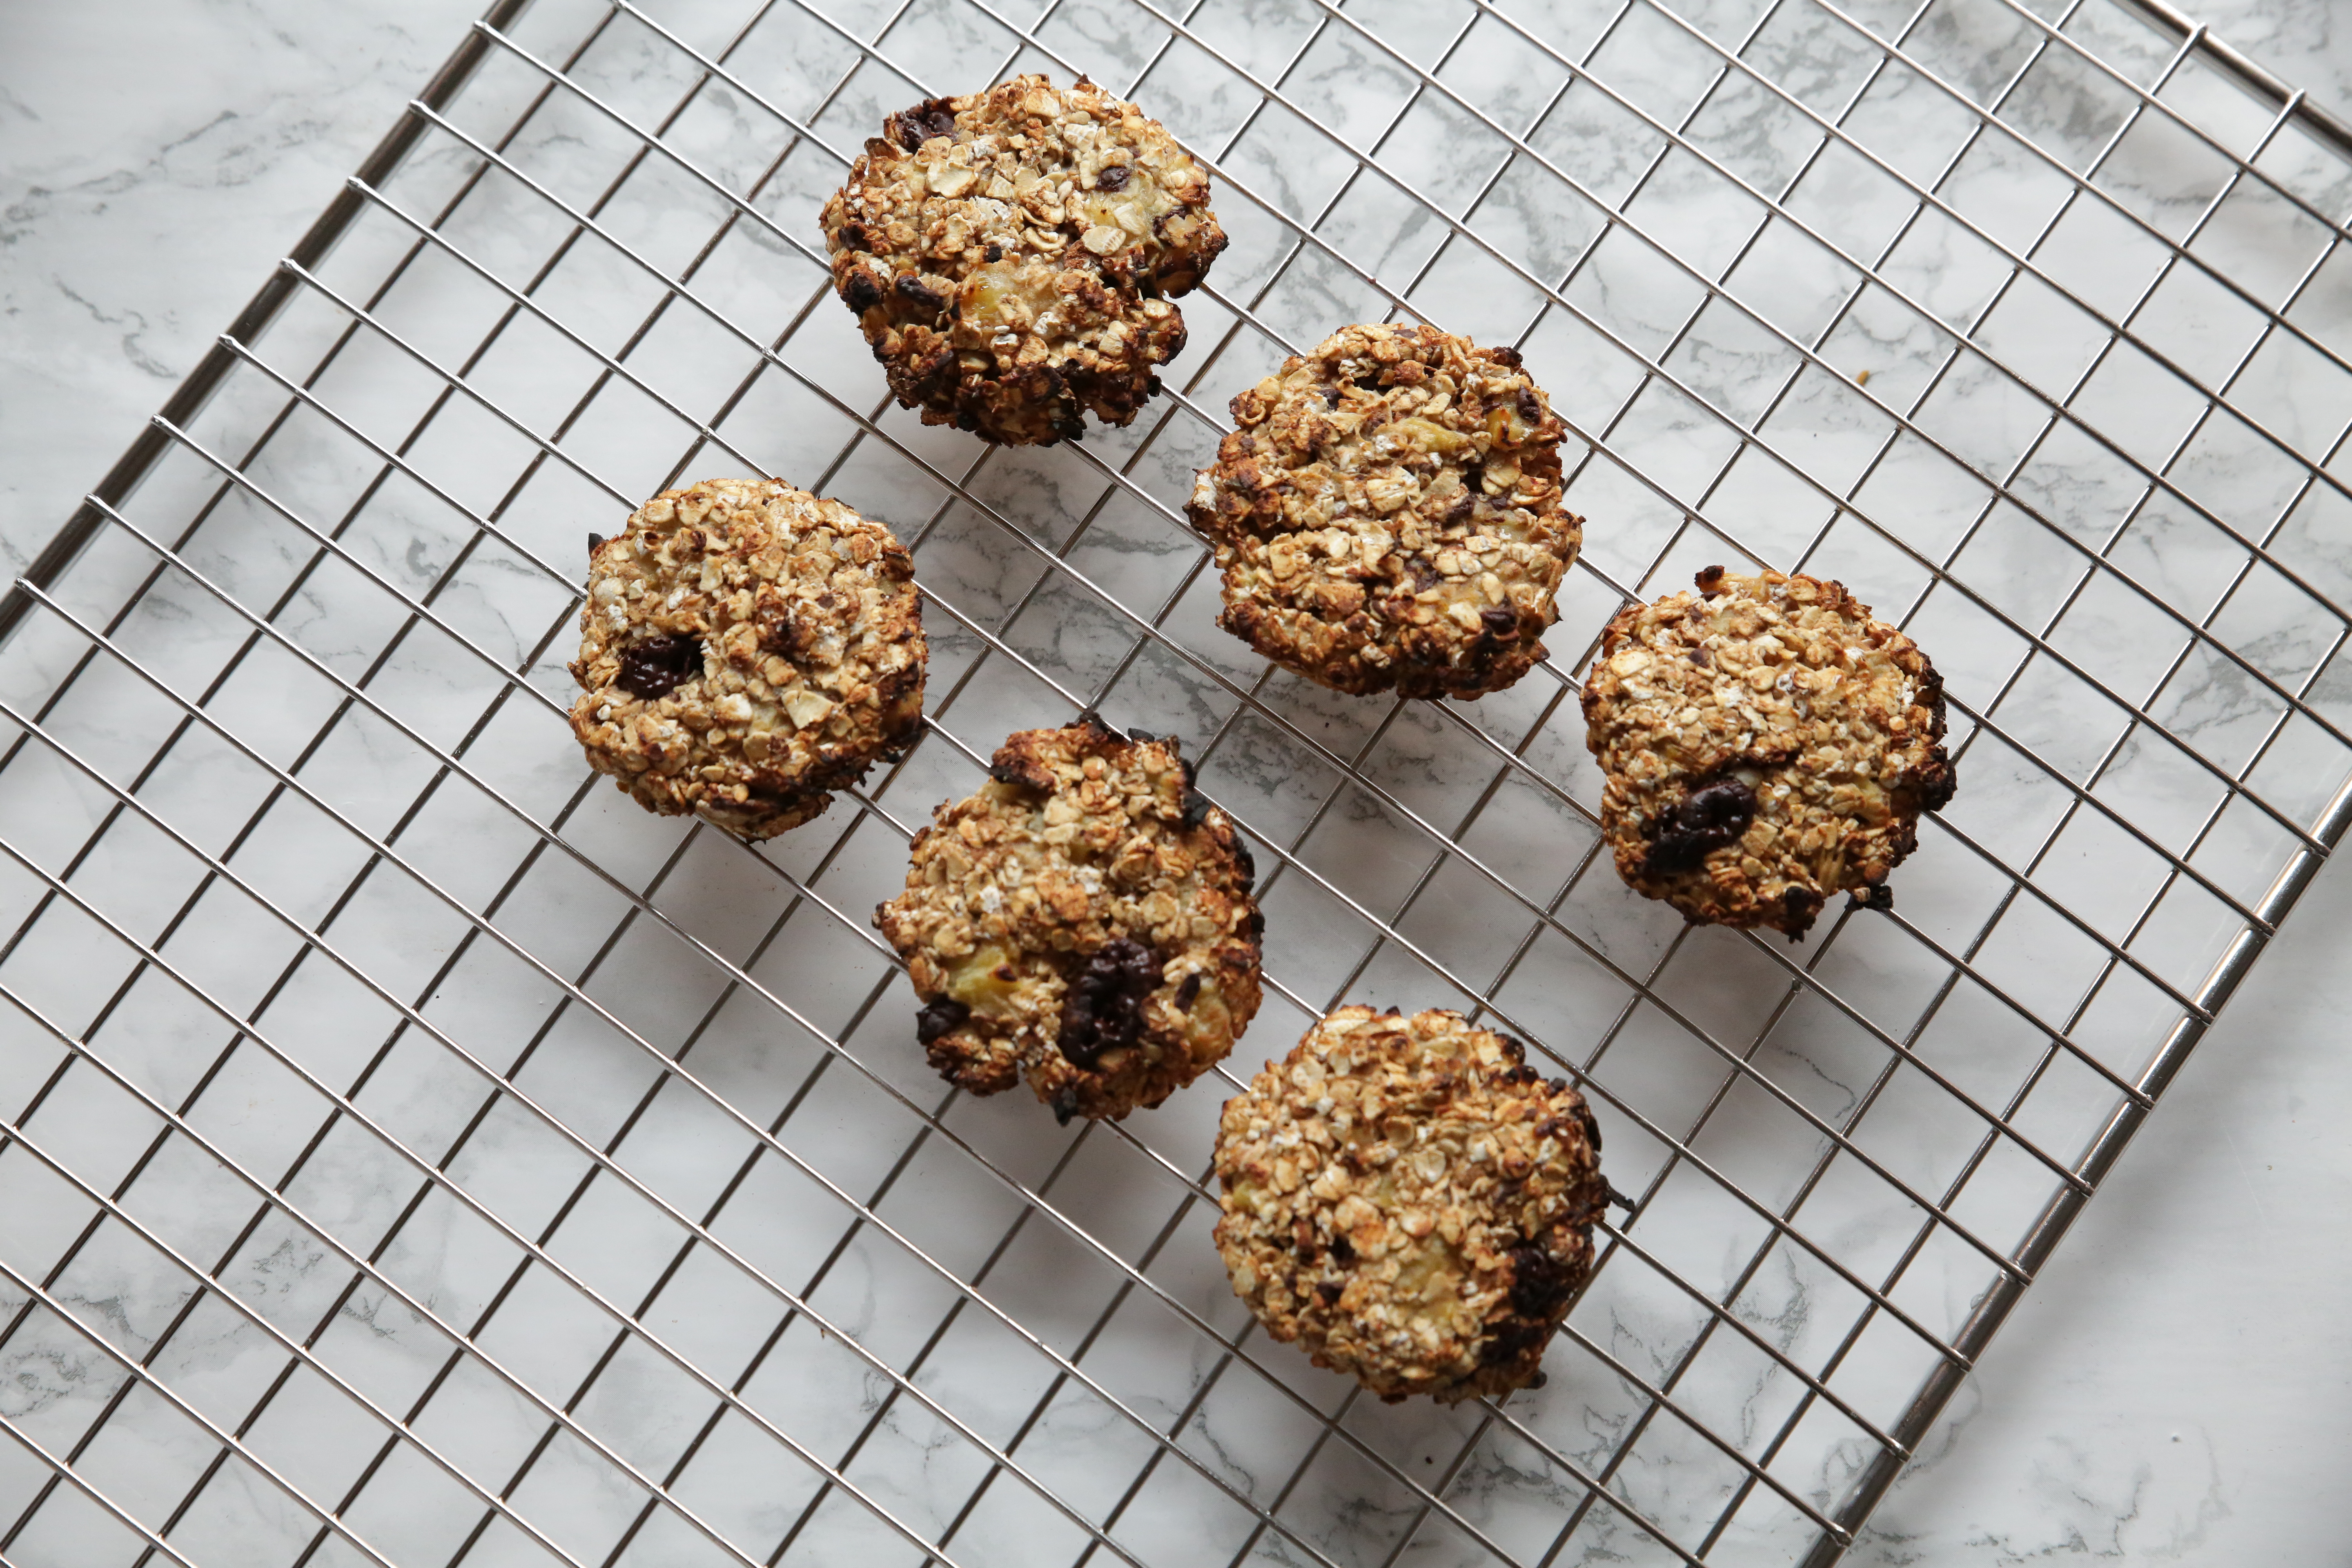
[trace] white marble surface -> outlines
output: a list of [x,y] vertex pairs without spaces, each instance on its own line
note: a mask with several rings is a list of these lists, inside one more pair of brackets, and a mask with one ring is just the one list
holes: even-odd
[[[2352,1352],[2335,1305],[2352,1284],[2352,1250],[2341,1246],[2352,1161],[2338,1130],[2352,1109],[2352,1058],[2341,1049],[2352,980],[2336,957],[2352,925],[2352,879],[2326,872],[1999,1341],[1851,1560],[1870,1564],[1973,1565],[2080,1558],[2216,1564],[2352,1562],[2339,1460],[2352,1436]],[[321,6],[282,0],[92,0],[0,10],[0,547],[19,563],[71,509],[374,140],[478,7],[453,0]],[[2343,106],[2347,35],[2326,9],[2270,3],[2210,13],[2220,30]]]

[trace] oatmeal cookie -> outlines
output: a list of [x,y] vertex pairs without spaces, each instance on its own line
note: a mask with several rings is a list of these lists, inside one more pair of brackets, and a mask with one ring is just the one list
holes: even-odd
[[1317,1023],[1281,1064],[1269,1064],[1223,1109],[1213,1167],[1223,1188],[1215,1239],[1236,1291],[1276,1340],[1301,1342],[1317,1365],[1347,1373],[1388,1402],[1425,1393],[1446,1404],[1538,1384],[1541,1355],[1592,1265],[1591,1232],[1610,1197],[1599,1168],[1600,1131],[1583,1099],[1562,1079],[1547,1082],[1525,1064],[1520,1042],[1472,1025],[1455,1011],[1426,1011],[1409,1017],[1351,1005]]
[[1801,938],[1831,896],[1844,889],[1866,904],[1887,908],[1886,876],[1916,847],[1917,817],[1949,802],[1957,781],[1942,742],[1947,721],[1940,680],[1926,655],[1903,633],[1876,619],[1839,584],[1768,571],[1750,577],[1711,567],[1696,574],[1696,589],[1622,610],[1608,626],[1582,696],[1589,747],[1606,773],[1601,820],[1622,878],[1638,892],[1673,903],[1691,922],[1771,928]]
[[1199,795],[1175,740],[1122,735],[1089,713],[1070,728],[1015,732],[993,756],[990,783],[964,801],[942,805],[912,844],[906,891],[878,907],[874,921],[904,959],[921,1002],[917,1035],[941,1076],[980,1095],[1009,1089],[1020,1076],[1065,1123],[1073,1114],[1118,1120],[1135,1108],[1154,1106],[1224,1058],[1260,1005],[1260,917],[1251,895],[1252,860],[1225,814]]
[[583,689],[570,719],[591,764],[651,811],[696,815],[748,838],[768,837],[824,812],[833,790],[856,782],[879,755],[908,743],[920,722],[927,653],[910,556],[887,529],[845,506],[774,480],[714,479],[658,495],[632,514],[620,535],[591,538],[591,572],[573,677]]
[[1483,349],[1430,326],[1349,326],[1231,402],[1236,428],[1222,441],[1216,464],[1200,475],[1187,512],[1215,549],[1225,605],[1219,623],[1271,659],[1327,686],[1359,695],[1393,688],[1410,698],[1474,697],[1509,687],[1546,655],[1541,634],[1555,617],[1554,595],[1580,543],[1582,519],[1561,510],[1560,423],[1511,348]]
[[1083,79],[1063,89],[1030,74],[980,93],[927,101],[890,117],[822,213],[835,290],[855,313],[898,400],[930,425],[952,424],[1009,444],[1045,444],[1083,435],[1082,412],[1124,426],[1160,385],[1155,369],[1185,346],[1183,318],[1169,299],[1197,287],[1227,239],[1209,210],[1209,179],[1159,123]]

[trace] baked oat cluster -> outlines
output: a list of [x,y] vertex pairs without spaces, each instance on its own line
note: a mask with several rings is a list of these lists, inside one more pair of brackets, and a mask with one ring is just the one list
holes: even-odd
[[1949,802],[1957,781],[1944,747],[1945,707],[1940,680],[1927,657],[1904,633],[1876,619],[1839,584],[1768,571],[1750,577],[1711,567],[1696,574],[1696,589],[1622,610],[1609,624],[1582,697],[1588,745],[1606,773],[1601,820],[1622,878],[1639,892],[1671,902],[1692,922],[1774,928],[1799,938],[1837,891],[1887,908],[1886,877],[1916,846],[1917,817]]
[[1237,1292],[1276,1339],[1301,1342],[1318,1365],[1347,1373],[1390,1403],[1421,1393],[1448,1404],[1537,1384],[1542,1353],[1591,1267],[1591,1226],[1601,1216],[1610,1191],[1599,1170],[1600,1131],[1583,1099],[1562,1080],[1545,1081],[1525,1063],[1521,1044],[1444,1010],[1402,1016],[1351,1005],[1318,1022],[1282,1063],[1270,1063],[1223,1109],[1213,1167],[1223,1188],[1215,1238]]
[[713,479],[656,496],[631,515],[623,532],[608,540],[591,535],[591,568],[579,655],[569,668],[583,689],[570,716],[589,762],[649,810],[694,815],[749,838],[776,835],[824,811],[833,790],[857,781],[878,756],[910,741],[920,721],[927,653],[910,556],[887,528],[844,506],[773,480]]
[[993,755],[990,783],[968,799],[941,806],[913,843],[906,890],[878,908],[875,922],[905,960],[921,1006],[917,1032],[933,1066],[950,1081],[981,1095],[1007,1089],[1022,1076],[1059,1117],[1117,1118],[1160,1102],[1225,1057],[1260,1005],[1260,917],[1251,895],[1254,867],[1229,818],[1197,792],[1176,740],[1121,734],[1090,714],[1066,729],[1018,731]]
[[1209,179],[1157,121],[1084,79],[1062,89],[1032,74],[977,94],[929,100],[890,117],[822,213],[836,291],[854,311],[898,398],[929,424],[953,424],[1009,444],[1045,444],[1083,435],[1082,412],[1123,426],[1159,387],[1155,368],[1182,350],[1186,330],[1171,297],[1195,288],[1227,239],[1209,210]]
[[1485,349],[1429,326],[1349,326],[1232,401],[1235,429],[1222,441],[1216,464],[1201,474],[1187,511],[1213,544],[1223,576],[1223,625],[1269,658],[1325,685],[1353,694],[1394,689],[1410,698],[1473,697],[1508,687],[1542,658],[1556,592],[1581,542],[1581,520],[1561,509],[1560,424],[1511,348]]

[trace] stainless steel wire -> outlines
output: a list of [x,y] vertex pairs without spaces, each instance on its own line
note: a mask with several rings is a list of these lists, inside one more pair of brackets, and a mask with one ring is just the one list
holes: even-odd
[[[2162,15],[2137,57],[2099,52],[2149,7],[1934,0],[1895,12],[1797,0],[1679,12],[1643,0],[1593,7],[1052,0],[1024,23],[992,0],[900,0],[877,7],[544,0],[496,5],[0,609],[0,851],[13,866],[0,1073],[34,1087],[0,1134],[5,1200],[71,1225],[60,1244],[0,1243],[0,1356],[61,1373],[56,1398],[0,1420],[31,1468],[0,1547],[49,1530],[138,1560],[210,1561],[201,1519],[279,1498],[287,1561],[810,1561],[1325,1563],[1835,1560],[2352,817],[2342,567],[2316,547],[2352,404],[2315,438],[2275,428],[2277,342],[2304,355],[2297,395],[2332,409],[2347,326],[2314,291],[2346,236],[2328,186],[2270,158],[2286,132],[2333,147],[2334,121]],[[1033,1107],[980,1106],[923,1078],[890,956],[862,919],[933,802],[977,774],[1003,729],[1088,709],[1184,728],[1203,779],[1262,850],[1269,1008],[1219,1085],[1339,999],[1463,1005],[1524,1037],[1591,1094],[1633,1205],[1554,1350],[1547,1389],[1454,1412],[1383,1412],[1256,1333],[1205,1257],[1205,1084],[1153,1119],[1039,1137]],[[1515,341],[1582,443],[1569,481],[1591,533],[1545,668],[1481,706],[1332,702],[1202,635],[1206,563],[1179,509],[1223,399],[1355,303]],[[1036,455],[923,433],[846,362],[809,211],[882,107],[1038,66],[1090,72],[1170,120],[1213,173],[1236,246],[1191,306],[1197,346],[1135,429]],[[1840,913],[1800,949],[1666,926],[1615,889],[1578,755],[1574,681],[1609,611],[1722,555],[1860,578],[1948,664],[1964,792],[1903,879],[1904,912]],[[919,560],[937,653],[926,738],[836,815],[759,849],[609,809],[562,750],[577,531],[709,465],[780,473],[892,518]],[[2000,365],[2025,284],[2063,302],[2098,340],[2059,385]],[[2227,167],[2175,226],[2113,162],[2149,123]],[[2196,412],[2153,454],[2099,388],[2120,343],[2194,393]],[[2162,258],[2120,301],[2088,294],[2067,220],[2082,205],[2122,223]],[[2326,233],[2280,289],[2232,272],[2246,190]],[[1995,144],[2063,184],[2020,239],[1955,184]],[[2176,272],[2199,278],[2257,321],[2219,363],[2151,309]],[[1925,343],[1900,397],[1854,390],[1854,322],[1891,303]],[[1958,309],[1900,256],[1930,222],[1971,237],[2001,275]],[[1746,91],[1808,138],[1775,179],[1708,119]],[[1895,83],[1915,84],[1968,126],[1924,151],[1861,125]],[[1864,247],[1824,191],[1834,153],[1909,205]],[[2179,97],[2192,68],[2263,97],[2265,129],[2233,142]],[[1813,247],[1822,310],[1788,315],[1754,271],[1791,234]],[[166,1361],[235,1342],[276,1369],[234,1402]],[[1978,89],[1939,72],[1938,32],[1962,15],[2008,63]],[[2076,67],[2098,144],[2073,161],[2036,94]],[[1692,294],[1661,323],[1633,304],[1619,236]],[[173,1483],[119,1484],[109,1443],[209,1455]],[[1693,237],[1694,177],[1749,216],[1729,247]],[[1969,417],[2006,398],[2038,413],[1993,458]],[[2210,431],[2249,431],[2248,485],[2215,480]],[[507,1447],[454,1436],[480,1374]],[[333,1284],[301,1305],[267,1282],[278,1256]],[[1905,488],[1923,476],[1971,499],[1937,525]],[[1832,103],[1789,72],[1860,51]],[[158,1196],[178,1169],[219,1173],[189,1215]],[[1758,472],[1810,500],[1799,527],[1758,504]],[[1586,215],[1565,266],[1545,271],[1540,229]],[[1838,464],[1811,455],[1842,417],[1867,449]],[[227,1114],[241,1093],[284,1128],[273,1143]],[[1692,73],[1671,92],[1633,58],[1644,48]],[[143,1140],[110,1165],[90,1116]],[[2218,587],[2185,593],[2173,557],[2211,563]],[[341,1336],[364,1321],[394,1361],[358,1359]],[[1496,84],[1499,59],[1540,66],[1530,91]],[[1365,230],[1382,201],[1423,244]]]

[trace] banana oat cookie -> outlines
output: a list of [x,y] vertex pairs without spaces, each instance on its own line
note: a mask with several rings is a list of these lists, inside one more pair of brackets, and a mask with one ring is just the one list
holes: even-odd
[[1223,575],[1221,624],[1272,660],[1329,687],[1358,694],[1394,689],[1409,698],[1475,697],[1508,687],[1542,658],[1556,592],[1580,543],[1582,520],[1561,509],[1560,423],[1511,348],[1484,349],[1432,327],[1361,325],[1347,327],[1232,401],[1235,429],[1222,441],[1216,464],[1200,475],[1187,512],[1212,543]]
[[1588,745],[1606,773],[1601,819],[1622,878],[1638,892],[1673,903],[1691,922],[1771,928],[1801,937],[1829,898],[1843,889],[1866,904],[1887,908],[1886,876],[1916,847],[1917,817],[1949,802],[1957,781],[1943,744],[1946,716],[1940,679],[1925,654],[1902,632],[1876,619],[1839,584],[1769,571],[1746,577],[1713,566],[1696,574],[1696,590],[1624,608],[1609,624],[1582,697]]
[[695,815],[751,839],[779,834],[824,811],[832,790],[856,782],[880,754],[908,743],[920,722],[927,651],[910,557],[887,529],[845,506],[773,480],[715,479],[660,494],[632,514],[617,537],[591,536],[591,572],[573,677],[584,689],[570,717],[590,763],[651,811]]
[[1420,1393],[1451,1403],[1539,1383],[1539,1361],[1592,1264],[1590,1227],[1601,1216],[1610,1191],[1599,1170],[1600,1131],[1583,1099],[1562,1080],[1545,1081],[1524,1062],[1520,1042],[1474,1026],[1451,1010],[1401,1016],[1351,1005],[1313,1026],[1282,1063],[1270,1063],[1223,1109],[1213,1167],[1223,1188],[1215,1237],[1236,1291],[1276,1339],[1300,1342],[1318,1365],[1347,1373],[1389,1403]]
[[1089,713],[1069,728],[1015,732],[993,756],[990,784],[964,801],[942,805],[912,844],[906,891],[878,907],[875,922],[905,960],[919,997],[918,1037],[941,1076],[980,1095],[1009,1089],[1020,1076],[1065,1123],[1073,1114],[1118,1120],[1135,1108],[1155,1106],[1225,1057],[1260,1005],[1260,917],[1250,892],[1255,868],[1229,818],[1197,793],[1175,740],[1122,735]]
[[1208,176],[1158,122],[1083,79],[1066,89],[1031,74],[973,95],[931,100],[889,118],[822,213],[835,289],[855,313],[898,398],[929,425],[952,424],[1009,444],[1045,444],[1083,435],[1082,412],[1124,426],[1160,386],[1155,370],[1185,346],[1183,319],[1169,299],[1197,287],[1227,239],[1209,210]]

